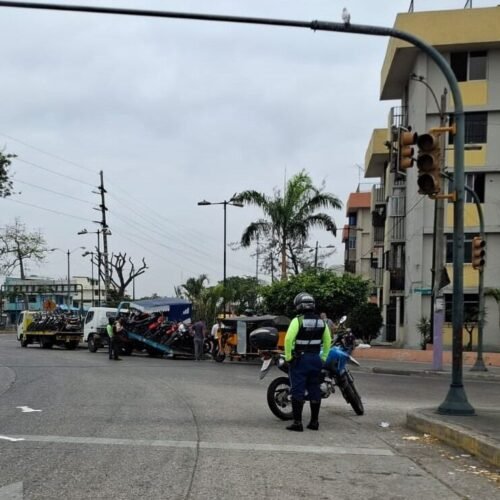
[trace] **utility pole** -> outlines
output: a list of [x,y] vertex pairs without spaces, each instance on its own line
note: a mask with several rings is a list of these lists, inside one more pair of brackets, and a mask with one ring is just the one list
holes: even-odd
[[99,205],[101,212],[101,221],[100,223],[102,228],[103,244],[104,273],[105,277],[104,283],[105,289],[105,302],[107,303],[108,299],[110,280],[109,260],[108,249],[107,237],[109,233],[107,224],[106,219],[106,211],[108,210],[105,203],[105,193],[107,192],[104,187],[103,175],[103,171],[101,169],[100,174],[100,183],[99,190],[101,197],[101,204]]
[[257,235],[256,252],[256,282],[258,283],[259,264],[259,235]]
[[[433,257],[431,309],[431,324],[433,339],[433,370],[442,370],[442,356],[443,346],[442,335],[445,311],[444,296],[442,292],[443,282],[443,273],[445,273],[444,234],[444,220],[445,216],[444,203],[443,199],[436,198],[435,203],[434,226]],[[446,88],[441,96],[440,115],[440,127],[445,127],[447,124],[446,110],[447,90]],[[442,133],[441,138],[441,172],[444,171],[445,163],[446,143],[445,139],[446,135]]]
[[317,270],[318,260],[318,241],[316,241],[315,251],[314,266],[315,271]]

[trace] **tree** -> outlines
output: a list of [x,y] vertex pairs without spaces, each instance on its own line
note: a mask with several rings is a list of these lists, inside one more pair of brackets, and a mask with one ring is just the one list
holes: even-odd
[[258,307],[259,291],[260,287],[256,277],[249,277],[233,276],[226,279],[226,303],[229,304],[236,314],[242,314],[248,310],[256,311]]
[[15,219],[14,225],[7,225],[0,233],[0,273],[7,275],[11,274],[19,266],[21,280],[25,278],[27,267],[26,261],[32,261],[39,264],[45,260],[48,251],[45,239],[41,232],[28,232],[25,225],[21,223],[20,219]]
[[268,313],[278,314],[293,317],[296,313],[293,301],[296,295],[301,292],[308,292],[315,298],[317,312],[324,312],[334,321],[344,315],[348,315],[358,304],[368,301],[369,283],[358,276],[347,274],[340,276],[336,275],[333,271],[318,269],[317,272],[310,270],[292,277],[286,281],[278,281],[261,289],[261,293],[263,302],[262,307]]
[[253,222],[245,229],[241,238],[242,247],[248,247],[260,237],[268,241],[271,246],[277,247],[281,258],[281,278],[286,279],[289,258],[292,263],[296,273],[299,271],[296,259],[296,246],[303,246],[307,240],[310,230],[315,227],[324,228],[336,235],[336,224],[331,216],[322,212],[316,212],[320,209],[340,209],[342,205],[341,201],[333,194],[324,192],[324,182],[319,189],[313,185],[311,177],[304,171],[302,171],[288,180],[283,196],[277,188],[271,197],[253,190],[244,191],[235,197],[235,201],[256,206],[262,209],[265,218]]
[[208,277],[206,274],[202,274],[195,278],[191,277],[183,284],[175,288],[176,295],[191,301],[194,305],[201,296],[202,292],[205,287],[205,282],[209,283],[208,282]]
[[[126,288],[132,283],[135,278],[145,273],[148,267],[144,258],[142,259],[142,263],[137,267],[129,256],[127,260],[127,253],[120,253],[116,254],[112,254],[109,264],[110,272],[110,278],[111,288],[108,292],[108,302],[112,301],[119,302],[125,299]],[[101,278],[105,280],[104,265],[101,265]],[[125,267],[129,264],[130,266],[126,271]]]
[[364,302],[355,307],[348,316],[347,321],[347,325],[352,331],[356,338],[361,338],[365,343],[369,343],[378,336],[383,323],[383,319],[379,308],[375,303]]
[[17,156],[13,154],[5,154],[4,151],[0,151],[0,198],[4,198],[10,196],[12,193],[13,184],[8,170],[11,163],[11,159]]

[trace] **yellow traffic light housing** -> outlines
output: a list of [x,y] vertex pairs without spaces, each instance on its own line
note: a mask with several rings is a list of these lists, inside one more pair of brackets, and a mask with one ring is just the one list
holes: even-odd
[[441,190],[441,155],[440,134],[431,132],[418,136],[417,145],[419,149],[417,159],[418,177],[417,182],[419,189],[418,193],[431,196],[438,194]]
[[482,270],[485,264],[485,258],[486,254],[485,250],[486,242],[479,236],[475,236],[472,241],[472,267],[477,270]]
[[417,134],[413,132],[400,128],[399,130],[398,151],[398,155],[397,170],[403,171],[413,166],[414,157],[414,148],[411,146],[417,143]]

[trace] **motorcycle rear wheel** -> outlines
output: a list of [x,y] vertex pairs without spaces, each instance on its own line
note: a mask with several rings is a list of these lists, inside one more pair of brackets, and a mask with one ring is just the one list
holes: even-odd
[[345,399],[351,406],[357,415],[364,415],[364,409],[362,401],[353,383],[349,380],[348,380],[344,389],[343,394]]
[[292,420],[293,418],[291,400],[289,396],[291,389],[289,377],[278,377],[270,383],[267,392],[267,399],[268,405],[272,413],[281,420]]

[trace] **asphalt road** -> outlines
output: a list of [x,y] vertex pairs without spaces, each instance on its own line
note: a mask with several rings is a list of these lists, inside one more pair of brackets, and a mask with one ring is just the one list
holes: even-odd
[[[418,436],[403,428],[407,409],[438,406],[446,394],[449,382],[440,378],[378,375],[357,371],[354,378],[365,403],[366,415],[358,417],[337,393],[323,403],[320,432],[290,433],[283,428],[287,425],[273,416],[267,407],[265,394],[268,383],[282,372],[274,371],[260,382],[257,365],[246,363],[156,359],[140,355],[124,358],[122,362],[109,361],[103,349],[94,355],[83,349],[68,351],[58,349],[20,348],[13,335],[0,335],[0,499],[296,499],[420,499],[497,498],[500,494],[498,478],[491,469],[429,437]],[[500,383],[472,380],[465,385],[470,401],[477,407],[496,408],[500,407]]]

